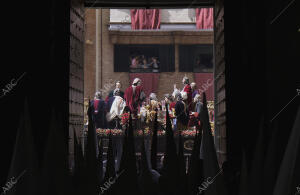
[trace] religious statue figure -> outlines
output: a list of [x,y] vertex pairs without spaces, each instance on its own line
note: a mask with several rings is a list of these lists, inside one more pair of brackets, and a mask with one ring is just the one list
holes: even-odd
[[183,90],[180,92],[186,92],[187,98],[185,101],[185,102],[187,105],[188,111],[192,111],[192,89],[189,83],[189,81],[188,77],[185,76],[182,81],[182,82],[184,86]]
[[189,127],[193,127],[197,125],[198,123],[200,126],[200,120],[199,122],[200,117],[200,113],[202,109],[203,105],[201,101],[201,96],[200,94],[196,94],[193,100],[193,102],[195,106],[193,112],[191,114],[190,119],[188,125]]
[[196,83],[194,82],[193,81],[190,85],[192,90],[192,98],[193,98],[197,95],[195,94],[199,94],[199,93],[197,89]]
[[141,104],[145,98],[145,94],[141,85],[142,82],[141,81],[139,78],[135,78],[131,86],[126,89],[124,97],[126,101],[126,105],[127,105],[134,116],[137,116],[138,111]]
[[93,114],[92,115],[92,119],[95,125],[95,128],[106,128],[107,124],[105,115],[106,115],[105,101],[103,100],[102,99],[102,93],[100,92],[96,92],[95,95],[94,100],[91,101],[91,104],[89,109],[91,109]]
[[120,94],[121,97],[124,98],[124,93],[125,92],[121,91],[121,86],[122,86],[120,81],[116,81],[115,85],[115,89],[110,91],[108,95],[105,100],[107,103],[109,99],[110,98],[114,96],[114,92],[118,90]]
[[[189,112],[193,110],[192,99],[192,89],[189,83],[189,81],[188,77],[184,76],[183,80],[182,81],[182,82],[184,86],[184,87],[181,91],[181,96],[183,92],[187,92],[186,93],[187,98],[183,100],[187,104],[188,112]],[[177,87],[176,89],[176,84],[174,84],[174,90],[173,95],[175,98],[174,93],[178,91]]]
[[160,104],[158,101],[157,97],[155,93],[151,93],[149,96],[150,103],[151,107],[151,110],[157,110],[155,109],[159,108]]
[[[111,106],[109,111],[106,116],[108,122],[111,122],[114,118],[117,122],[115,123],[118,123],[119,120],[120,122],[121,116],[126,105],[125,101],[124,100],[120,95],[120,91],[118,90],[117,89],[114,93],[114,99]],[[120,125],[118,124],[113,127],[120,127]]]
[[189,117],[187,106],[185,102],[184,101],[185,98],[187,98],[187,93],[185,92],[179,92],[179,90],[175,90],[177,91],[174,91],[174,96],[176,100],[175,108],[176,124],[176,128],[179,130],[186,130],[188,125]]

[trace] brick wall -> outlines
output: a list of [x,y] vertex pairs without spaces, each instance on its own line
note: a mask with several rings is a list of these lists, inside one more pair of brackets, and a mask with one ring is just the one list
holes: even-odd
[[[101,47],[103,51],[102,56],[102,60],[103,61],[99,62],[100,67],[102,63],[102,75],[98,76],[101,81],[101,76],[102,76],[102,80],[101,82],[100,89],[105,89],[103,90],[109,92],[109,90],[104,90],[108,88],[104,85],[108,86],[109,85],[111,86],[110,90],[114,89],[114,85],[110,85],[111,82],[113,84],[117,81],[121,81],[122,85],[122,90],[124,91],[126,87],[128,87],[129,82],[129,78],[128,73],[115,73],[114,70],[114,58],[113,45],[109,37],[110,37],[108,29],[110,12],[110,9],[102,9],[102,38],[101,36],[102,42],[102,47]],[[100,57],[99,60],[101,60]]]
[[86,98],[90,98],[94,97],[96,80],[95,81],[96,75],[96,45],[96,27],[95,29],[96,23],[96,9],[87,9],[85,15],[85,42],[84,47],[85,45],[84,52],[85,52],[84,59],[84,79],[85,77],[84,86],[84,97]]

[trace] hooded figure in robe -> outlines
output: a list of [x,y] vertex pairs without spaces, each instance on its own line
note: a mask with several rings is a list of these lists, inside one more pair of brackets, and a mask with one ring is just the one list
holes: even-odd
[[188,111],[192,111],[193,107],[192,102],[192,94],[193,92],[191,86],[190,86],[188,77],[185,76],[182,81],[182,82],[184,85],[184,87],[182,91],[180,92],[184,93],[182,92],[186,92],[187,96],[187,99],[185,101],[187,105]]

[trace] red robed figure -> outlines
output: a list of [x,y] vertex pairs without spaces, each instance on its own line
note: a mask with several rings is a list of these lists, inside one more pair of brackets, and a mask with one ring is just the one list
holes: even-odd
[[141,93],[143,90],[142,86],[136,86],[135,88],[135,92],[133,95],[133,88],[134,87],[130,86],[125,91],[124,97],[126,101],[126,104],[129,108],[133,114],[137,114],[138,108],[140,101],[140,97]]
[[188,111],[192,111],[192,89],[190,85],[191,84],[187,84],[184,88],[183,91],[187,93],[187,101],[186,99],[188,106]]

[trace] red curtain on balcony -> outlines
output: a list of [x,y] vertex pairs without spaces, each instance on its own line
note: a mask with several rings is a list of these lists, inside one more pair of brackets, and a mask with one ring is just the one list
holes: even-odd
[[131,9],[131,27],[133,30],[142,29],[160,29],[160,9]]
[[197,8],[196,11],[196,25],[197,29],[213,29],[213,8]]
[[201,94],[202,96],[202,92],[205,92],[206,94],[207,100],[212,101],[214,100],[214,82],[213,73],[194,73],[194,78],[196,85],[196,86],[198,90]]
[[130,86],[135,78],[140,78],[142,81],[142,86],[147,97],[153,92],[153,93],[157,93],[159,78],[159,74],[155,73],[129,73],[130,79]]

